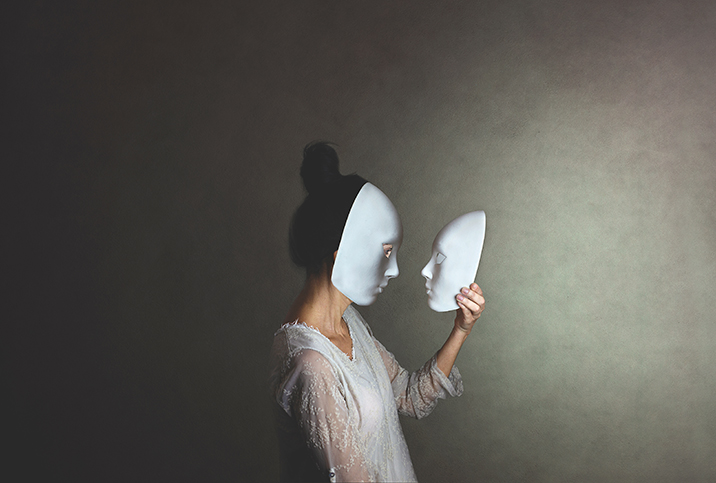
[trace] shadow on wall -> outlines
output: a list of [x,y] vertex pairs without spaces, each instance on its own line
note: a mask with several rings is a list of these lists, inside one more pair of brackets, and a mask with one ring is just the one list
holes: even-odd
[[3,145],[8,183],[7,334],[2,340],[9,415],[10,464],[29,480],[53,475],[81,481],[232,480],[268,481],[277,478],[277,450],[266,386],[268,349],[304,277],[289,262],[285,238],[291,213],[303,197],[297,171],[303,144],[318,137],[338,141],[344,172],[358,172],[388,194],[404,222],[399,272],[375,304],[361,311],[382,343],[407,367],[415,369],[440,346],[452,317],[428,310],[420,271],[429,257],[433,237],[446,222],[467,211],[484,209],[490,219],[478,280],[488,302],[477,336],[463,348],[457,363],[465,381],[465,395],[443,403],[425,421],[402,421],[416,472],[421,481],[710,481],[716,479],[716,418],[712,377],[716,339],[713,311],[715,207],[713,52],[716,6],[708,1],[676,2],[474,2],[342,5],[328,2],[240,4],[220,1],[210,4],[37,2],[15,6],[6,30],[8,141]]

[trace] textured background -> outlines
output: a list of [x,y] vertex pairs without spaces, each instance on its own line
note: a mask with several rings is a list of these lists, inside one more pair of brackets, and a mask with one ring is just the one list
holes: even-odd
[[304,195],[297,172],[304,143],[321,137],[338,143],[343,172],[358,172],[388,194],[403,217],[405,240],[398,254],[401,272],[374,306],[361,310],[378,336],[406,367],[416,368],[437,350],[450,330],[451,316],[428,310],[419,271],[428,259],[433,236],[448,221],[466,211],[485,209],[489,226],[478,280],[488,299],[486,312],[457,360],[467,388],[463,397],[442,402],[426,421],[402,421],[420,481],[611,481],[664,482],[716,480],[716,296],[716,3],[709,1],[351,1],[74,2],[29,1],[3,7],[3,104],[4,296],[3,376],[9,408],[3,431],[14,447],[5,457],[26,479],[71,477],[78,481],[271,481],[277,478],[277,451],[265,381],[270,340],[302,282],[302,274],[288,262],[286,235],[289,217]]

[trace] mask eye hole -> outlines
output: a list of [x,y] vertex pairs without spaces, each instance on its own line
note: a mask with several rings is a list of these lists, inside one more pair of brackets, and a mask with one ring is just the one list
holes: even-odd
[[436,264],[441,264],[446,258],[446,256],[439,252],[438,253],[436,257]]
[[383,248],[384,254],[386,258],[389,258],[391,254],[393,249],[393,245],[391,244],[383,244]]

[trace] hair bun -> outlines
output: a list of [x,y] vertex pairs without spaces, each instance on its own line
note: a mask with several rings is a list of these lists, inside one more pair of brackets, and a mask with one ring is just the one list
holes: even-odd
[[311,142],[305,146],[303,154],[303,160],[300,172],[305,187],[309,194],[323,192],[331,185],[342,178],[339,169],[339,161],[337,153],[328,142]]

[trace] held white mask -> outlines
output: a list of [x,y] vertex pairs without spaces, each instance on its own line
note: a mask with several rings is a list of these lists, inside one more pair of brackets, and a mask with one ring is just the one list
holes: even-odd
[[[363,306],[373,304],[390,279],[398,276],[397,251],[402,240],[402,225],[396,209],[386,195],[374,185],[366,183],[359,192],[353,204],[345,225],[333,267],[331,279],[334,286],[354,303]],[[392,252],[388,249],[392,244]]]
[[462,287],[468,287],[475,279],[484,242],[486,222],[486,217],[484,211],[476,211],[462,215],[449,223],[437,234],[433,244],[431,259],[421,271],[421,275],[426,278],[426,288],[428,296],[428,304],[433,311],[442,312],[459,309],[455,298],[460,291]]

